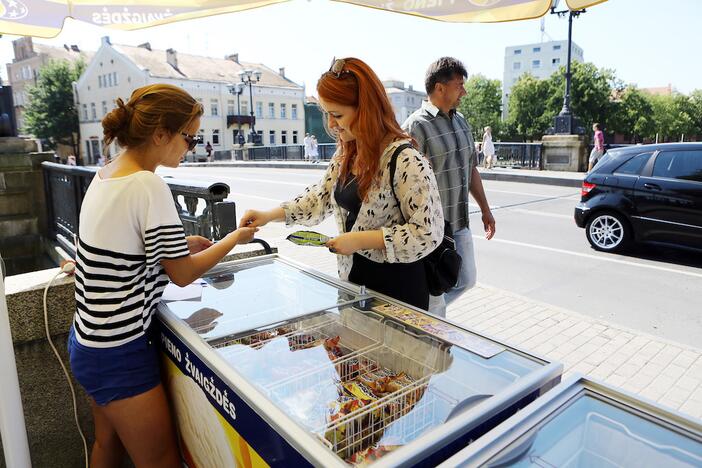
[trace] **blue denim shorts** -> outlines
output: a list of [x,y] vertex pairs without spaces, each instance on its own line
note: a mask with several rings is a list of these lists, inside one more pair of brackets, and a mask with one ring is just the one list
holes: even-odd
[[148,334],[120,346],[109,348],[98,348],[82,345],[76,339],[73,325],[69,331],[68,348],[71,368],[75,378],[98,405],[103,406],[113,401],[139,395],[155,387],[160,383],[159,356],[157,342]]

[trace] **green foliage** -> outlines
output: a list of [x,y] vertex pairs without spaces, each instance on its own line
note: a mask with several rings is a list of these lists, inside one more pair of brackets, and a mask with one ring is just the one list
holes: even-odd
[[653,113],[653,107],[651,102],[650,95],[642,92],[634,86],[629,86],[622,92],[620,100],[616,104],[614,115],[611,121],[609,129],[613,132],[622,134],[628,137],[632,143],[642,142],[644,138],[650,138],[651,135],[655,135],[656,124]]
[[501,82],[498,80],[491,80],[479,74],[477,75],[472,75],[465,84],[467,94],[462,99],[458,109],[465,117],[471,128],[474,134],[474,138],[478,141],[482,139],[483,129],[487,126],[491,126],[493,135],[497,135],[500,131],[501,121]]
[[74,104],[72,83],[78,80],[85,67],[84,62],[79,61],[74,64],[66,61],[51,61],[42,68],[36,86],[29,88],[29,101],[24,113],[25,119],[25,126],[23,130],[39,138],[47,139],[53,148],[58,144],[71,145],[75,147],[74,134],[79,132],[78,112]]
[[548,102],[552,97],[549,81],[539,80],[527,73],[521,76],[512,88],[509,99],[508,124],[524,141],[539,139],[552,124],[553,118],[558,111],[548,107]]

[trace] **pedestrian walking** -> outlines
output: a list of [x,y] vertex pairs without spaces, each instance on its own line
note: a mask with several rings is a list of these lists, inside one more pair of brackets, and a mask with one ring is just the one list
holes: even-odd
[[116,140],[122,150],[118,158],[97,171],[82,201],[76,259],[76,309],[68,341],[69,358],[73,375],[89,395],[94,419],[95,439],[90,462],[91,467],[122,466],[125,450],[136,467],[180,467],[181,463],[172,416],[160,376],[159,361],[159,340],[153,316],[169,279],[181,287],[189,284],[216,264],[236,245],[251,240],[256,229],[239,229],[229,234],[215,244],[201,236],[186,236],[169,187],[154,171],[160,166],[176,168],[185,153],[196,145],[203,107],[182,88],[164,84],[155,84],[136,89],[126,104],[118,97],[116,107],[102,119],[105,147]]
[[495,233],[495,220],[491,212],[477,167],[477,156],[471,130],[464,117],[456,110],[462,97],[466,94],[464,85],[467,72],[462,63],[454,58],[444,57],[431,64],[426,74],[425,83],[428,100],[404,122],[403,127],[417,142],[419,151],[430,161],[435,173],[445,217],[451,224],[458,252],[462,259],[458,282],[454,288],[442,296],[432,296],[429,311],[444,317],[447,306],[476,283],[476,270],[473,241],[469,223],[469,192],[480,207],[486,239],[491,239]]
[[207,160],[209,163],[212,159],[212,156],[213,148],[209,141],[208,141],[206,145],[205,150],[207,154]]
[[590,154],[588,165],[588,172],[590,172],[604,154],[605,150],[604,145],[604,135],[602,131],[599,123],[594,123],[592,127],[594,134],[594,146]]
[[304,157],[305,161],[309,161],[311,156],[311,137],[309,133],[306,133],[304,139],[303,138]]
[[484,132],[482,140],[482,151],[484,156],[485,162],[485,167],[488,169],[492,169],[496,157],[495,152],[495,148],[492,140],[491,127],[487,125],[484,129]]
[[[349,280],[426,310],[429,302],[429,293],[426,274],[422,259],[434,250],[443,239],[444,221],[436,180],[428,160],[412,147],[410,138],[396,122],[393,109],[381,81],[368,65],[356,58],[336,59],[329,70],[322,75],[317,84],[320,105],[328,119],[328,128],[337,140],[337,150],[320,182],[308,187],[296,198],[268,211],[249,210],[243,215],[240,226],[263,226],[272,221],[285,221],[287,225],[300,224],[314,227],[333,213],[340,234],[326,243],[330,251],[337,254],[339,277],[344,280]],[[394,178],[390,179],[390,163],[397,153]]]
[[310,140],[310,157],[313,163],[319,163],[319,158],[318,143],[315,135],[311,135]]

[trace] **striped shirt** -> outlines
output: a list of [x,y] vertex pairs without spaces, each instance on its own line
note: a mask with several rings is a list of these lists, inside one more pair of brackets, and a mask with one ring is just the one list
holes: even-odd
[[401,127],[417,141],[419,151],[429,159],[437,181],[445,219],[449,221],[454,232],[460,229],[469,227],[469,190],[472,171],[477,163],[474,141],[470,127],[463,116],[453,109],[449,114],[444,113],[429,101],[424,101],[422,107],[409,116]]
[[74,321],[77,340],[83,345],[100,348],[115,347],[141,337],[148,328],[161,296],[169,280],[159,260],[177,258],[189,255],[185,234],[169,187],[160,177],[149,171],[141,171],[124,177],[101,179],[97,173],[86,194],[81,208],[76,263],[76,310]]

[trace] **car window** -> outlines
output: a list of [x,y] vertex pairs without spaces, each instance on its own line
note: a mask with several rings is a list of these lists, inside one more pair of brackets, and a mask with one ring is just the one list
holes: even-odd
[[642,169],[645,165],[648,160],[653,153],[650,152],[646,153],[642,153],[635,156],[624,163],[612,172],[619,174],[639,175]]
[[666,151],[662,152],[658,155],[654,164],[653,173],[653,177],[658,177],[687,180],[702,182],[702,151],[691,151]]

